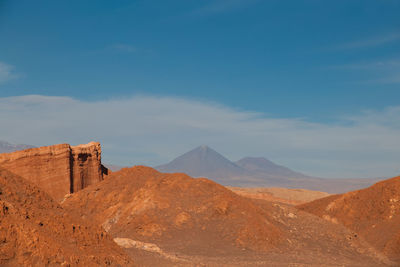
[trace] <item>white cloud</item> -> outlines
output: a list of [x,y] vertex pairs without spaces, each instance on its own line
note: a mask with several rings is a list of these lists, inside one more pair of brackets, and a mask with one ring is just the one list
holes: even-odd
[[342,44],[337,46],[336,48],[341,49],[352,49],[368,47],[374,47],[387,44],[393,42],[400,40],[400,34],[399,32],[396,32],[385,35],[377,36],[372,37],[368,39],[360,40],[355,41]]
[[17,76],[14,72],[14,66],[9,65],[2,62],[0,62],[0,84],[17,77]]
[[103,101],[87,102],[67,97],[35,96],[14,97],[0,98],[0,140],[37,145],[47,145],[64,142],[74,144],[84,143],[94,140],[102,142],[104,162],[118,164],[147,164],[151,165],[163,163],[201,144],[207,144],[231,159],[236,160],[243,156],[265,156],[276,162],[311,175],[330,177],[368,177],[391,176],[400,173],[400,107],[390,107],[384,110],[364,112],[360,115],[343,118],[336,124],[315,123],[296,118],[278,119],[269,117],[262,113],[239,111],[221,105],[178,98],[164,97],[138,96]]

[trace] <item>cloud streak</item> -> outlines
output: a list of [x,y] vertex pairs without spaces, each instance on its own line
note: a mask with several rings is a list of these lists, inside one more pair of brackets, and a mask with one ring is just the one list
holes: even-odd
[[217,14],[224,13],[243,8],[254,3],[258,1],[259,0],[218,0],[214,1],[211,1],[211,2],[196,10],[195,10],[194,14],[199,15],[205,16]]
[[360,83],[367,84],[400,84],[400,60],[392,59],[391,60],[375,61],[341,65],[342,66],[334,66],[333,69],[340,69],[368,74],[368,77],[373,77]]
[[17,77],[17,76],[14,71],[15,67],[2,62],[0,62],[0,84],[4,83],[8,81]]
[[400,40],[400,34],[399,32],[395,32],[386,35],[380,36],[376,36],[368,39],[360,40],[355,41],[342,44],[337,46],[336,48],[341,49],[355,49],[360,48],[375,47],[398,41]]
[[311,175],[330,177],[371,177],[390,176],[400,173],[400,107],[390,107],[384,110],[364,112],[360,115],[343,118],[335,124],[314,123],[302,119],[290,118],[282,119],[272,118],[257,112],[240,111],[221,105],[179,98],[166,97],[138,96],[94,102],[88,102],[66,97],[28,95],[26,96],[0,98],[0,140],[37,145],[47,145],[64,142],[74,144],[84,143],[94,140],[102,142],[105,162],[130,165],[139,164],[156,165],[167,161],[201,144],[207,144],[234,160],[250,155],[267,157],[274,161]]
[[127,53],[132,53],[137,52],[137,48],[133,46],[132,45],[119,43],[120,44],[115,44],[111,46],[115,51]]

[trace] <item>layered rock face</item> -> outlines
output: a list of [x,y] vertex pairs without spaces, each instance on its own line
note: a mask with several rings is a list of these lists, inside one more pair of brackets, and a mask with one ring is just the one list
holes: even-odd
[[101,148],[99,143],[92,142],[88,144],[75,146],[67,144],[62,144],[44,147],[28,149],[11,153],[0,154],[0,166],[4,169],[21,176],[37,185],[51,196],[58,201],[62,200],[65,195],[71,193],[78,191],[90,185],[103,180],[103,174],[107,174],[107,169],[101,165]]
[[71,193],[76,192],[90,185],[98,182],[103,180],[103,174],[108,174],[108,169],[104,167],[101,163],[101,148],[100,144],[95,142],[90,143],[85,145],[73,146],[71,148],[70,166],[71,184]]

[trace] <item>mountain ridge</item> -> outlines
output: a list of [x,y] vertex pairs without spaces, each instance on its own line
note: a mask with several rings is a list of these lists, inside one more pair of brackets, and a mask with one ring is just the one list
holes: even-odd
[[31,148],[35,148],[35,146],[24,144],[14,144],[1,140],[0,141],[0,153],[8,153]]
[[255,172],[262,172],[269,171],[273,170],[274,171],[276,175],[281,175],[285,176],[289,175],[297,177],[311,177],[306,175],[299,172],[294,171],[287,167],[280,165],[276,164],[273,162],[263,157],[245,157],[235,162],[237,165],[247,170],[251,170]]
[[193,177],[205,177],[226,186],[249,187],[273,187],[300,188],[331,193],[341,193],[362,188],[367,187],[380,180],[378,179],[365,178],[353,179],[333,179],[313,177],[294,171],[287,167],[279,165],[263,157],[245,157],[235,162],[231,161],[210,147],[203,145],[191,150],[174,159],[168,163],[154,167],[156,169],[162,172],[183,172]]
[[222,178],[228,176],[231,178],[238,176],[248,175],[247,171],[225,157],[213,149],[205,145],[201,145],[191,150],[176,158],[169,163],[154,168],[162,172],[183,172],[193,177],[209,176],[213,178],[218,177],[223,177],[219,179],[225,180]]

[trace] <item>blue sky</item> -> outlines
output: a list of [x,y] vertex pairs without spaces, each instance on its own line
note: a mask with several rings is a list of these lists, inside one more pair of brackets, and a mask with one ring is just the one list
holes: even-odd
[[[125,99],[159,99],[173,99],[178,103],[201,103],[204,109],[217,107],[221,111],[229,110],[241,114],[234,121],[241,121],[240,116],[251,113],[251,120],[262,118],[289,120],[295,122],[313,123],[332,129],[383,124],[396,136],[399,124],[396,116],[391,115],[400,105],[400,1],[393,0],[371,1],[285,1],[241,0],[121,1],[14,1],[0,0],[0,98],[7,103],[11,101],[9,97],[21,96],[20,101],[26,104],[27,95],[63,96],[65,101],[76,101],[87,106]],[[102,136],[96,137],[110,147],[108,159],[114,163],[122,162],[127,155],[133,158],[123,164],[137,163],[157,164],[205,142],[236,160],[239,155],[261,155],[315,175],[358,176],[391,175],[399,172],[400,154],[394,150],[400,141],[394,138],[382,148],[378,138],[385,138],[376,131],[359,146],[376,146],[366,160],[346,166],[338,161],[336,165],[317,168],[313,167],[325,150],[327,155],[332,148],[326,148],[324,144],[317,144],[318,153],[311,152],[294,142],[291,150],[283,146],[271,148],[277,142],[265,143],[259,151],[256,144],[249,144],[248,135],[234,137],[231,144],[218,140],[222,137],[197,125],[193,128],[203,133],[193,138],[186,136],[187,142],[181,145],[182,134],[172,134],[170,130],[156,128],[161,137],[170,132],[174,143],[169,147],[160,142],[157,148],[150,149],[149,142],[158,143],[151,139],[142,144],[131,143],[132,150],[122,149],[122,144]],[[35,138],[3,133],[0,139],[42,145],[51,142],[83,142],[88,138],[76,135],[72,138]],[[381,160],[383,165],[373,175],[361,170],[361,166]],[[351,157],[365,157],[365,153],[349,146],[334,157],[343,158],[342,154],[357,150]],[[394,159],[390,166],[382,156],[386,152]],[[240,151],[233,151],[228,148],[241,143]],[[127,129],[126,139],[137,136]],[[18,125],[10,124],[11,130],[19,131]],[[7,113],[13,111],[3,109],[3,118]],[[341,132],[343,140],[350,134]]]

